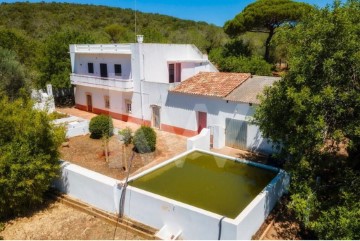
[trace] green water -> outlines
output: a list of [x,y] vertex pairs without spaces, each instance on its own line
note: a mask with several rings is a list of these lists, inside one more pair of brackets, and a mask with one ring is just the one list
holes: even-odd
[[193,152],[186,156],[164,166],[129,183],[129,185],[172,199],[200,208],[234,219],[264,188],[275,177],[277,173],[264,169],[248,165],[231,160],[217,157],[199,152]]

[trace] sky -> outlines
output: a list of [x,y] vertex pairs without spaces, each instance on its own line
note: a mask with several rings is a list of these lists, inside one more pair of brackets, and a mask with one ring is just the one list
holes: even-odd
[[[223,26],[226,21],[234,18],[239,13],[249,4],[256,0],[176,0],[64,0],[60,1],[52,0],[43,0],[46,2],[64,2],[84,4],[102,5],[115,7],[135,9],[135,4],[138,11],[150,13],[158,13],[172,16],[180,18],[198,21],[202,21],[219,26]],[[297,0],[321,7],[331,4],[334,0]],[[5,2],[10,3],[15,2],[19,2],[19,0],[15,1],[11,0],[0,0],[0,2]],[[29,2],[39,2],[42,0],[29,0]]]

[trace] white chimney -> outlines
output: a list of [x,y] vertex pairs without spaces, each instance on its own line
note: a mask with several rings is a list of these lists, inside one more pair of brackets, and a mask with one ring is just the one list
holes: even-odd
[[143,43],[144,36],[142,35],[137,35],[137,42],[139,43]]

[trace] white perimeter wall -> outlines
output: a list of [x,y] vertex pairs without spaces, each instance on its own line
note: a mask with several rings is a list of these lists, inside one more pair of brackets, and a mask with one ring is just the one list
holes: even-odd
[[[181,231],[181,237],[184,239],[217,239],[219,232],[219,223],[222,216],[179,202],[129,186],[127,190],[125,202],[125,215],[132,219],[157,229],[160,229],[166,225],[170,230],[177,231]],[[62,192],[102,210],[112,213],[118,213],[121,190],[120,181],[100,174],[67,162],[63,162],[61,166],[62,168],[62,174],[60,178],[54,182],[53,186]],[[222,232],[221,239],[251,239],[251,237],[258,229],[279,198],[287,188],[289,180],[285,172],[281,171],[271,182],[246,208],[236,219],[224,218],[222,222]],[[180,157],[175,157],[169,160],[131,178],[131,179],[139,177],[172,161]],[[223,155],[215,154],[215,156],[224,157]],[[188,152],[181,154],[185,156]],[[254,164],[261,166],[261,164]]]
[[[107,64],[108,72],[108,78],[127,79],[132,79],[131,62],[131,55],[117,54],[90,54],[76,53],[75,58],[75,67],[74,72],[75,74],[84,75],[95,76],[100,77],[100,63],[104,63]],[[122,76],[115,76],[114,64],[121,64],[122,68]],[[88,63],[93,63],[94,67],[94,74],[88,73]]]
[[120,198],[120,194],[121,188],[118,187],[119,180],[117,180],[89,170],[68,162],[62,162],[61,167],[61,177],[54,182],[53,186],[60,191],[67,194],[72,197],[94,206],[102,210],[113,213],[117,213],[119,209],[118,208]]

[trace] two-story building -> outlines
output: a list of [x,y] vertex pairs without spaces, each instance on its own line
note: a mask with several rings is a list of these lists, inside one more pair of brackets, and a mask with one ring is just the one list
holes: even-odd
[[[248,120],[252,115],[257,102],[256,95],[262,91],[264,87],[272,84],[277,79],[270,77],[254,77],[249,74],[229,73],[219,73],[215,66],[194,45],[184,44],[152,44],[142,43],[142,36],[138,36],[138,43],[126,44],[82,45],[70,45],[71,64],[72,68],[71,82],[75,87],[75,100],[77,108],[98,114],[103,113],[120,120],[149,125],[162,130],[188,136],[193,136],[199,133],[203,127],[215,128],[217,134],[214,138],[220,138],[216,147],[220,148],[226,145],[241,148],[267,152],[271,152],[271,146],[262,138],[257,126],[248,124]],[[249,94],[248,98],[241,98],[245,93]]]

